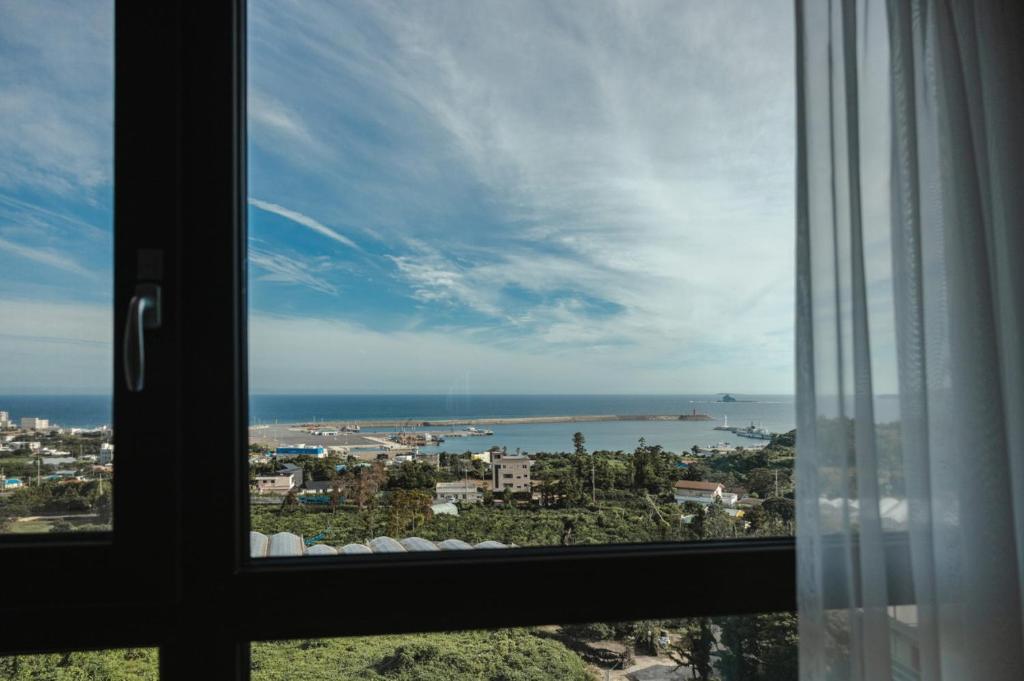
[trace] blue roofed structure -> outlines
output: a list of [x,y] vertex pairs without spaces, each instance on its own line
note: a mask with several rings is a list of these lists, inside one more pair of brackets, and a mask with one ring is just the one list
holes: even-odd
[[277,447],[274,452],[274,456],[313,456],[317,458],[323,458],[327,456],[325,447],[319,446],[308,446],[301,445],[297,446],[293,446]]

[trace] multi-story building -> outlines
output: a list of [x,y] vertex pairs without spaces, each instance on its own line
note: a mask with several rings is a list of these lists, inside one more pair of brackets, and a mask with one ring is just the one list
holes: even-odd
[[531,492],[530,469],[533,462],[526,454],[510,454],[503,452],[494,452],[491,456],[493,489],[495,493],[500,493],[509,487],[514,492]]
[[98,459],[98,464],[104,465],[112,463],[114,455],[114,445],[110,443],[101,443]]
[[8,427],[10,425],[10,421],[9,412],[5,411],[0,411],[0,428]]
[[48,419],[44,419],[35,417],[22,417],[20,420],[20,428],[27,430],[44,430],[49,428],[49,424]]

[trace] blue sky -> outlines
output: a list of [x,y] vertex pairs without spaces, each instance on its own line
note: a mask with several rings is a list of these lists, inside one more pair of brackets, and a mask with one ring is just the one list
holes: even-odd
[[[250,326],[251,386],[257,392],[586,393],[793,392],[793,264],[794,142],[792,20],[789,0],[766,2],[347,2],[338,4],[253,0],[249,10]],[[0,272],[0,354],[11,367],[0,376],[0,392],[105,390],[110,377],[111,16],[109,3],[75,4],[73,14],[50,2],[0,4],[0,253],[6,265]]]

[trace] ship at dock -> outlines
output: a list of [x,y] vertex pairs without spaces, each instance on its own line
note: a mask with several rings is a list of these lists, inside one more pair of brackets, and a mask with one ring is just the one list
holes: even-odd
[[766,440],[770,440],[772,435],[768,430],[753,423],[745,427],[728,426],[728,417],[725,415],[722,425],[714,427],[714,430],[725,431],[733,433],[738,436],[751,439]]
[[683,421],[710,421],[714,418],[708,414],[698,412],[695,408],[688,414],[683,414],[678,417],[678,420]]

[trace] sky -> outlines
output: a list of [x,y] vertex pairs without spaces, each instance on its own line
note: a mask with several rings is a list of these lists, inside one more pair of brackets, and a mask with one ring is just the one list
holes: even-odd
[[[794,58],[791,2],[670,1],[327,3],[252,0],[249,4],[249,176],[250,386],[255,393],[792,393],[794,301]],[[68,4],[0,2],[0,221],[0,358],[0,392],[107,392],[111,373],[112,17],[110,1]]]

